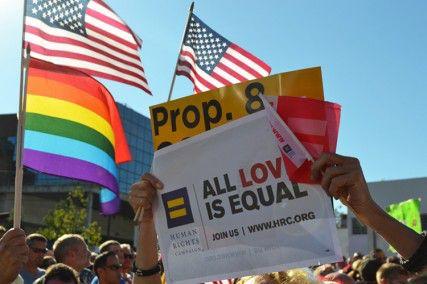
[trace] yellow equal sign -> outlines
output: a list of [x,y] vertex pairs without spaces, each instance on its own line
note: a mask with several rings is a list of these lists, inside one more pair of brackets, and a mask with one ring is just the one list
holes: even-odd
[[167,201],[167,206],[169,210],[169,215],[171,219],[173,219],[185,216],[187,215],[187,211],[186,208],[177,209],[173,209],[173,208],[184,205],[184,200],[183,196],[178,198]]

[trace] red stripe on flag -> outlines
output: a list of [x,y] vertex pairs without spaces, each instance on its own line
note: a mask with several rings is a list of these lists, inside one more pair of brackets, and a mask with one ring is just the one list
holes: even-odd
[[217,65],[216,68],[218,68],[222,70],[223,71],[236,79],[240,82],[246,81],[247,79],[240,74],[230,68],[224,64],[220,61]]
[[[137,68],[142,68],[143,71],[142,66],[118,57],[108,52],[102,50],[98,48],[92,46],[82,41],[72,39],[67,37],[63,37],[51,35],[36,27],[25,25],[26,32],[33,34],[42,38],[52,43],[60,43],[72,45],[85,48],[97,53],[110,57],[114,58],[115,60],[120,61],[126,64],[131,65]],[[128,57],[130,57],[136,60],[140,61],[140,58],[136,55],[129,53],[118,48],[110,45],[105,44],[105,42],[95,38],[89,38],[91,39],[84,38],[88,41],[96,42],[109,48]]]
[[102,6],[111,12],[116,15],[116,17],[120,19],[123,23],[120,24],[124,25],[127,29],[127,33],[128,31],[133,37],[139,48],[143,47],[142,46],[142,39],[140,39],[126,23],[103,1],[93,0],[91,0],[98,4]]
[[116,81],[134,86],[142,89],[150,95],[152,95],[151,91],[144,86],[133,81],[127,80],[117,76],[104,73],[92,70],[93,69],[79,68],[79,70],[83,70],[82,71],[87,73],[92,74],[95,76],[107,79]]
[[92,0],[93,1],[98,4],[102,6],[115,14],[115,13],[104,1]]
[[[217,88],[215,86],[201,76],[194,66],[194,65],[186,61],[183,61],[179,60],[179,65],[182,66],[186,67],[192,70],[194,74],[196,80],[209,89],[209,90]],[[201,69],[200,72],[203,72]],[[206,74],[209,76],[211,75]]]
[[[108,38],[118,43],[128,47],[132,49],[137,50],[137,45],[129,42],[105,30],[97,27],[91,24],[87,23],[85,25],[86,29],[87,29],[91,30]],[[91,36],[89,33],[88,36],[91,40],[92,39],[97,37]],[[103,44],[110,44],[106,42],[101,39],[98,39],[103,42]]]
[[267,72],[270,73],[271,71],[271,67],[255,56],[243,49],[237,45],[233,43],[229,46],[238,52],[254,62]]
[[181,75],[186,77],[193,83],[194,87],[194,91],[197,93],[199,93],[201,90],[197,88],[196,84],[194,80],[191,75],[184,71],[179,71],[179,69],[176,73],[177,75]]
[[96,64],[116,70],[124,74],[130,75],[143,81],[147,83],[145,77],[141,75],[131,71],[111,64],[106,61],[101,60],[85,55],[64,51],[60,51],[50,50],[34,44],[31,44],[31,51],[44,54],[48,56],[53,56],[57,57],[75,59],[82,60]]
[[91,16],[111,26],[113,26],[127,33],[129,32],[128,28],[120,22],[117,21],[95,10],[89,8],[86,10],[86,14]]
[[[225,53],[223,57],[229,60],[252,75],[256,78],[260,78],[263,77],[262,75],[242,61],[227,53]],[[246,79],[251,79],[249,78],[248,78]]]
[[221,74],[216,73],[216,67],[211,74],[212,77],[221,83],[225,86],[230,85],[234,84],[233,83],[229,81],[220,75]]
[[181,50],[180,55],[184,56],[188,56],[189,57],[195,62],[196,60],[193,54],[194,53],[192,53],[188,51],[182,51]]

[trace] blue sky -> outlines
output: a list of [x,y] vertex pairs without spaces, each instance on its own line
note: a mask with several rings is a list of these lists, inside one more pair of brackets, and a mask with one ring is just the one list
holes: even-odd
[[[322,66],[325,99],[342,104],[342,117],[337,151],[342,154],[356,156],[360,159],[368,181],[396,179],[426,176],[427,114],[427,31],[427,1],[369,1],[365,0],[351,1],[299,1],[205,0],[195,2],[195,13],[216,31],[259,57],[272,66],[272,74],[315,66]],[[120,0],[106,0],[108,4],[115,10],[144,41],[142,53],[143,61],[154,96],[150,97],[138,89],[107,81],[102,81],[110,90],[117,100],[148,116],[148,106],[166,101],[190,1]],[[18,100],[22,10],[22,0],[0,0],[0,29],[2,37],[0,44],[1,99],[0,113],[14,113],[17,109]],[[177,77],[173,98],[192,94],[192,86],[185,77]]]

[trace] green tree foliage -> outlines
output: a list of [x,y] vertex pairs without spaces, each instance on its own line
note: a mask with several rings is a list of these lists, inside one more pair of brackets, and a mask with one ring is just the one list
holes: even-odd
[[101,228],[96,222],[92,222],[89,226],[86,226],[87,218],[87,209],[88,200],[84,192],[81,188],[76,188],[75,190],[69,193],[66,199],[59,202],[55,207],[55,209],[51,211],[45,216],[44,221],[45,227],[38,230],[38,233],[42,234],[51,241],[55,241],[56,239],[64,234],[79,234],[83,236],[88,245],[92,247],[98,245],[101,241]]

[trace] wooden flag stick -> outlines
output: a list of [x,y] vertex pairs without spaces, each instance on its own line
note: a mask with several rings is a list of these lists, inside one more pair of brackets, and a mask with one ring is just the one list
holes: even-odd
[[133,220],[134,224],[135,225],[139,225],[139,224],[142,219],[144,214],[143,209],[143,208],[141,205],[137,210],[135,214],[135,216]]
[[[174,70],[167,101],[168,102],[171,100],[176,76],[176,73],[178,65],[180,54],[188,30],[188,26],[190,22],[194,7],[194,2],[192,2],[189,8],[189,12],[187,20],[182,38],[179,52],[178,53],[176,64]],[[142,206],[137,209],[137,210],[133,221],[135,225],[135,226],[139,225],[142,220],[144,213],[143,207]]]
[[171,99],[175,81],[178,64],[181,50],[184,43],[185,38],[187,34],[188,28],[188,26],[190,22],[194,7],[194,2],[192,2],[189,9],[189,12],[183,35],[182,38],[179,52],[178,53],[176,64],[174,70],[172,81],[170,87],[169,93],[167,101],[169,102]]
[[21,69],[20,88],[19,105],[18,116],[16,149],[15,180],[14,212],[13,223],[13,228],[20,228],[21,224],[22,202],[22,195],[23,173],[22,156],[22,152],[24,141],[24,133],[25,117],[26,107],[28,71],[30,58],[30,49],[28,46],[22,53]]
[[22,151],[24,135],[23,134],[23,129],[25,122],[26,97],[27,87],[28,69],[30,57],[30,51],[29,46],[25,47],[24,45],[25,35],[25,20],[27,8],[26,1],[23,1],[22,31],[22,37],[21,42],[22,48],[21,57],[20,80],[19,99],[19,103],[17,115],[17,136],[16,147],[15,184],[14,207],[13,228],[21,228],[22,196],[23,170],[22,161]]

